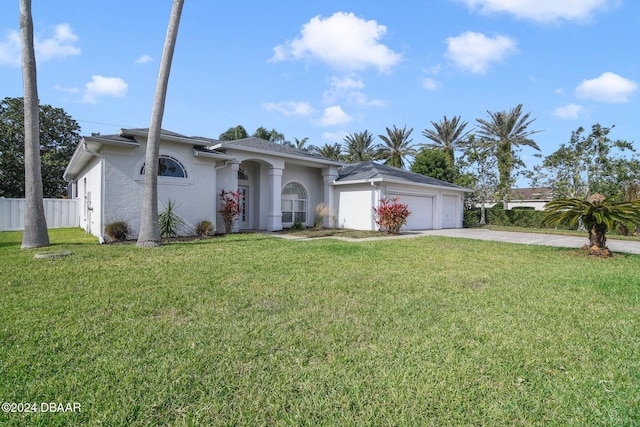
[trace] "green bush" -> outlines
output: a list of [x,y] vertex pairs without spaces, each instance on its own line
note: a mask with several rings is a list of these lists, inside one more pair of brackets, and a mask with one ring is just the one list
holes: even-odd
[[480,208],[473,208],[471,209],[465,209],[463,213],[463,227],[467,228],[472,227],[479,225],[480,221]]
[[195,231],[196,231],[196,235],[200,237],[210,236],[212,233],[213,229],[213,225],[211,221],[204,220],[199,222],[196,226]]
[[107,225],[105,228],[105,233],[108,237],[114,241],[125,241],[129,233],[129,229],[128,224],[124,221],[117,221]]

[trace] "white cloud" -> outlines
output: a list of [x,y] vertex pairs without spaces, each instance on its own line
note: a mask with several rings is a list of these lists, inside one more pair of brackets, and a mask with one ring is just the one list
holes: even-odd
[[72,87],[64,87],[60,85],[54,85],[54,89],[59,91],[64,92],[71,94],[75,94],[80,92],[81,91],[80,88]]
[[589,20],[596,11],[603,10],[614,7],[619,4],[619,0],[520,0],[516,1],[512,0],[458,0],[472,9],[477,9],[484,13],[492,13],[501,12],[513,15],[519,18],[532,20],[540,22],[553,22],[562,19],[570,21],[584,21]]
[[274,48],[274,55],[270,60],[275,61],[294,60],[308,58],[315,58],[325,62],[338,69],[357,70],[373,66],[384,72],[388,71],[401,60],[401,56],[379,42],[387,30],[384,25],[380,25],[374,20],[367,21],[356,16],[352,13],[337,12],[327,19],[317,15],[302,27],[300,37]]
[[321,135],[321,139],[325,141],[328,141],[332,143],[342,143],[343,140],[348,134],[349,133],[343,130],[339,130],[341,131],[331,132],[325,132]]
[[486,72],[490,64],[502,61],[507,55],[516,51],[516,43],[513,39],[503,36],[488,37],[483,34],[474,32],[467,32],[455,37],[448,37],[447,42],[448,48],[446,54],[455,64],[474,73],[482,73]]
[[73,32],[69,24],[58,24],[54,29],[54,33],[52,37],[43,39],[40,37],[34,37],[34,42],[37,60],[44,61],[51,59],[62,59],[71,56],[80,55],[81,49],[73,45],[78,41],[78,37]]
[[344,100],[349,104],[363,106],[381,107],[385,105],[384,101],[376,99],[370,100],[367,95],[359,89],[364,89],[365,85],[363,81],[354,76],[337,77],[333,76],[331,80],[329,89],[323,93],[323,102],[326,104],[331,104],[339,101]]
[[314,112],[314,110],[309,103],[305,102],[285,101],[276,103],[272,102],[262,104],[263,108],[270,112],[277,112],[282,114],[286,116],[308,116]]
[[[81,49],[73,45],[78,41],[78,37],[74,34],[69,24],[65,24],[55,25],[52,36],[44,39],[42,35],[34,34],[34,47],[37,61],[42,62],[53,59],[63,59],[69,56],[80,55]],[[4,41],[0,41],[0,65],[20,66],[21,62],[21,42],[19,32],[11,29],[7,34]]]
[[432,78],[426,78],[423,80],[422,87],[425,89],[430,91],[434,91],[440,89],[442,86],[441,82],[438,81]]
[[631,80],[622,77],[612,72],[605,72],[599,77],[592,79],[586,79],[579,85],[575,88],[575,95],[581,99],[588,99],[602,102],[615,103],[621,103],[628,102],[630,96],[638,90],[638,84]]
[[21,48],[20,36],[18,32],[14,30],[10,30],[7,34],[4,41],[0,41],[0,65],[20,66],[21,62],[21,57],[20,46]]
[[322,117],[318,120],[318,124],[322,126],[331,126],[340,125],[348,123],[352,120],[352,117],[347,114],[340,106],[333,106],[325,109]]
[[580,113],[584,111],[584,106],[571,103],[561,107],[556,108],[554,111],[554,115],[562,119],[575,119],[579,117]]
[[143,64],[154,61],[153,60],[153,57],[149,56],[151,55],[143,54],[134,62],[137,64]]
[[87,103],[96,103],[98,98],[104,96],[117,97],[121,97],[125,96],[129,85],[122,79],[118,77],[106,77],[99,75],[93,75],[91,81],[86,84],[86,90],[82,102]]

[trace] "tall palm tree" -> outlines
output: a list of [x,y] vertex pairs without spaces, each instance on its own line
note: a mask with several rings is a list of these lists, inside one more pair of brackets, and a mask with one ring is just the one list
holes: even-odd
[[514,148],[521,146],[529,146],[539,151],[540,149],[537,144],[528,137],[540,131],[530,130],[526,129],[535,119],[529,119],[530,113],[522,114],[522,103],[508,111],[492,112],[488,110],[490,120],[475,119],[480,124],[477,134],[486,141],[489,141],[496,145],[497,164],[499,175],[499,186],[498,191],[500,196],[505,199],[509,191],[512,181],[512,174],[513,170],[517,164],[522,163],[515,153]]
[[546,214],[544,221],[546,225],[555,225],[564,224],[575,227],[581,221],[587,229],[589,234],[589,253],[595,255],[611,255],[606,246],[606,232],[614,228],[616,223],[632,226],[640,227],[640,200],[627,200],[619,201],[604,197],[598,192],[585,199],[575,198],[553,200],[545,205]]
[[306,142],[307,144],[309,138],[307,137],[301,138],[303,139],[294,138],[295,143],[292,145],[296,148],[303,151],[309,151],[309,149],[310,148],[306,147]]
[[313,152],[331,160],[340,161],[342,160],[342,147],[338,142],[333,144],[326,144],[320,147],[312,146],[312,150]]
[[404,169],[406,157],[415,155],[416,151],[411,143],[413,140],[409,138],[413,130],[411,129],[407,131],[406,126],[401,129],[397,128],[394,124],[393,129],[386,127],[387,135],[379,135],[379,138],[385,143],[380,150],[380,158],[385,160],[384,164]]
[[22,68],[24,87],[24,140],[25,156],[24,160],[25,170],[25,202],[24,231],[22,243],[22,249],[43,247],[50,245],[43,203],[43,189],[41,168],[39,128],[39,101],[37,88],[36,67],[33,33],[33,22],[31,8],[31,0],[20,0],[20,21]]
[[356,132],[350,135],[345,136],[343,140],[345,144],[344,151],[346,152],[345,159],[348,163],[352,163],[375,160],[377,159],[378,146],[373,144],[374,136],[366,130],[364,132],[358,133]]
[[420,144],[432,148],[439,148],[445,151],[452,167],[455,165],[455,150],[464,144],[465,139],[471,131],[463,132],[469,122],[461,121],[461,116],[454,116],[450,121],[445,114],[443,119],[438,122],[431,122],[434,129],[425,129],[421,134],[431,140],[433,144]]
[[155,93],[147,142],[145,162],[144,192],[141,219],[141,227],[136,246],[143,247],[156,247],[161,245],[161,239],[158,221],[158,198],[157,183],[161,126],[164,110],[169,77],[184,0],[174,0],[173,3],[164,46]]

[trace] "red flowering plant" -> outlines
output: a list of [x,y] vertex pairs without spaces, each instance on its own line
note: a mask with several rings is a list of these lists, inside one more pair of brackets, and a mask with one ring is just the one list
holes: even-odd
[[224,222],[226,232],[230,234],[242,211],[241,200],[243,196],[239,191],[226,191],[223,188],[219,194],[221,208],[220,212]]
[[382,198],[378,207],[373,209],[374,213],[374,220],[378,226],[389,234],[399,234],[402,226],[406,224],[408,216],[410,215],[407,204],[398,203],[399,197],[395,197],[391,198]]

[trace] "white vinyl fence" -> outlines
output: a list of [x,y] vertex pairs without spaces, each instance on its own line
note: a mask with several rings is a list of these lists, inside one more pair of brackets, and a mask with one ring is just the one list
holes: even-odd
[[[79,219],[76,200],[60,199],[44,199],[44,206],[46,219],[48,228],[79,227]],[[25,199],[11,198],[0,198],[0,231],[7,231],[24,230]]]

